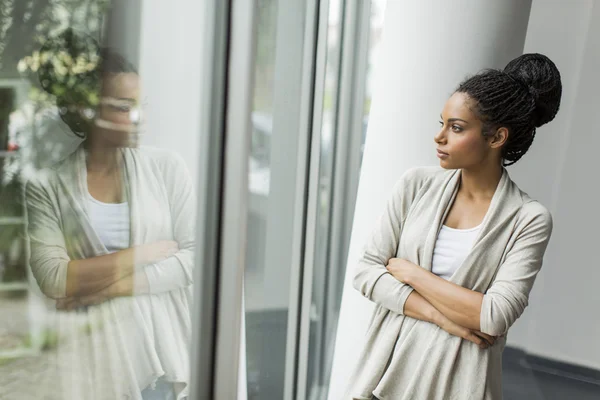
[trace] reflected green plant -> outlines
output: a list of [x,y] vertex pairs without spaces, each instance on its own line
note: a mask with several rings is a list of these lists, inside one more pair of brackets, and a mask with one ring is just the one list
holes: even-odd
[[33,81],[34,76],[38,78],[42,90],[34,86],[30,89],[29,98],[40,109],[53,105],[57,106],[61,117],[81,135],[88,131],[94,111],[98,105],[100,100],[101,78],[98,71],[98,65],[100,60],[98,43],[91,37],[68,28],[58,34],[47,39],[39,49],[19,61],[17,68],[22,75],[27,76]]
[[32,334],[25,337],[23,341],[24,347],[31,348],[38,343],[40,346],[40,350],[44,351],[48,351],[54,349],[58,346],[59,337],[56,331],[50,329],[46,329],[37,335]]

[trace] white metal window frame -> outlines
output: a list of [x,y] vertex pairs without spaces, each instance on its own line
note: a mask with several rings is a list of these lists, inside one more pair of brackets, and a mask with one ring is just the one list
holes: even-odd
[[[217,386],[223,384],[222,379],[218,381],[215,365],[218,359],[228,357],[216,351],[220,309],[216,310],[219,295],[222,291],[218,286],[222,280],[220,268],[220,245],[221,239],[223,179],[224,137],[227,90],[227,78],[229,31],[231,7],[230,1],[218,0],[207,0],[201,22],[206,26],[201,42],[201,52],[206,55],[203,59],[203,69],[204,77],[202,89],[200,145],[198,156],[198,188],[202,188],[202,195],[198,196],[196,252],[194,284],[194,304],[192,317],[191,386],[190,399],[212,399],[225,390]],[[222,348],[224,344],[222,339],[219,344]],[[236,360],[229,360],[231,366]],[[220,368],[225,367],[221,361]]]
[[[238,395],[238,372],[240,352],[243,281],[245,262],[246,223],[248,212],[248,162],[252,127],[251,118],[255,52],[256,5],[254,1],[234,0],[206,0],[203,19],[206,29],[202,44],[204,79],[202,98],[198,188],[203,188],[199,199],[197,224],[198,228],[194,294],[191,399],[236,399]],[[300,98],[295,105],[300,111],[297,121],[299,150],[297,155],[294,218],[293,247],[291,256],[290,287],[284,394],[286,400],[307,398],[306,377],[309,344],[308,340],[311,299],[315,232],[318,196],[319,166],[328,12],[328,1],[309,0],[301,3],[306,6],[303,32],[296,31],[295,44],[302,45],[303,57],[301,71]],[[366,7],[345,3],[344,35],[337,112],[335,174],[332,204],[339,204],[340,199],[354,197],[352,181],[359,176],[347,176],[347,167],[357,171],[354,152],[358,154],[354,138],[363,125],[357,120],[365,91],[353,92],[365,65],[360,56],[368,42],[363,33],[365,27],[357,20]],[[348,209],[344,207],[333,212],[334,249],[330,250],[330,262],[340,263],[346,236]],[[352,50],[351,35],[358,40],[359,46]],[[349,146],[340,147],[350,139]],[[330,272],[328,279],[335,279]]]
[[[325,70],[327,66],[326,54],[328,37],[327,30],[329,0],[323,0],[321,4],[321,12],[316,71],[317,75],[315,86],[315,110],[313,116],[313,149],[310,168],[309,196],[304,264],[302,311],[301,320],[297,398],[315,400],[326,398],[333,359],[333,350],[345,271],[360,170],[363,127],[363,114],[369,46],[371,1],[342,1],[340,9],[341,29],[339,60],[335,60],[338,79],[334,102],[333,153],[329,196],[328,225],[326,254],[317,257],[315,253],[318,224],[317,206],[320,202],[319,176],[322,167],[320,153]],[[327,292],[319,294],[324,300],[319,330],[316,334],[316,346],[310,343],[311,306],[315,295],[315,268],[325,268],[325,283],[320,285]],[[317,375],[317,386],[308,387],[307,373],[311,360]],[[318,259],[324,260],[325,265],[318,265]],[[315,351],[319,354],[308,354]]]

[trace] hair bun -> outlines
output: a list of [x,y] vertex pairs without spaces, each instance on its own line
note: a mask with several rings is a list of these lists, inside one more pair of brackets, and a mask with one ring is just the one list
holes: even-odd
[[536,53],[528,53],[520,56],[509,62],[506,66],[503,71],[512,78],[526,86],[535,99],[535,109],[531,115],[533,126],[539,127],[553,120],[559,109],[562,91],[562,86],[560,74],[556,66],[549,58],[544,55]]

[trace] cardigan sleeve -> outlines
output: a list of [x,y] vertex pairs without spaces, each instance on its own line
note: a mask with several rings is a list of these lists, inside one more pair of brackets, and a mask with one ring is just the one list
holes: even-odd
[[26,232],[30,255],[29,262],[32,273],[42,292],[47,296],[54,299],[66,297],[67,267],[70,259],[67,253],[65,241],[58,216],[53,207],[50,196],[42,183],[42,177],[36,177],[28,180],[25,186],[26,220]]
[[531,212],[526,212],[527,218],[512,247],[507,253],[504,261],[500,266],[496,276],[490,287],[484,295],[482,305],[480,317],[480,328],[482,332],[494,336],[504,334],[522,314],[528,304],[529,295],[534,283],[536,276],[541,268],[544,254],[550,239],[553,224],[551,215],[540,203],[532,202],[524,206],[536,209]]
[[172,256],[160,262],[145,266],[141,271],[137,271],[135,278],[136,294],[150,293],[154,294],[183,288],[193,284],[193,272],[195,249],[196,198],[190,175],[183,159],[175,153],[168,153],[165,161],[164,178],[169,197],[169,209],[173,226],[174,240],[179,244],[179,251]]
[[354,288],[360,292],[366,298],[398,314],[403,314],[405,301],[414,289],[410,286],[399,281],[387,271],[386,266],[391,258],[396,257],[403,221],[415,195],[418,184],[417,170],[413,169],[406,172],[395,185],[393,191],[379,220],[363,249],[362,254],[356,267],[353,283]]

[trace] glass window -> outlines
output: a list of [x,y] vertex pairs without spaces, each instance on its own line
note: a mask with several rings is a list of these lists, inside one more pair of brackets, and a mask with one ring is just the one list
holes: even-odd
[[361,149],[361,161],[365,142],[372,99],[373,89],[375,60],[379,58],[380,47],[382,40],[384,17],[384,13],[387,0],[371,0],[371,11],[369,20],[369,32],[368,63],[367,70],[365,91],[364,108],[363,131]]
[[307,112],[310,98],[302,95],[304,89],[310,82],[304,53],[307,6],[304,1],[283,2],[275,0],[259,0],[258,5],[253,100],[251,149],[249,159],[249,192],[244,301],[245,306],[247,382],[249,399],[283,398],[293,387],[295,360],[294,354],[297,331],[294,315],[298,312],[300,255],[304,206],[304,180],[303,171],[307,162],[308,152]]
[[361,162],[371,101],[373,60],[376,56],[381,37],[384,0],[355,3],[331,0],[329,4],[326,43],[325,73],[322,106],[322,114],[315,113],[320,118],[320,141],[319,178],[312,275],[312,296],[310,304],[310,325],[306,395],[313,399],[326,398],[328,391],[335,342],[337,322],[340,310],[345,271]]
[[307,395],[313,398],[321,398],[326,395],[327,371],[328,367],[327,362],[333,342],[327,342],[332,338],[327,331],[327,313],[330,309],[328,292],[332,290],[328,276],[330,270],[328,260],[331,242],[330,237],[332,230],[331,221],[332,203],[334,187],[336,142],[337,107],[339,100],[339,83],[341,71],[341,58],[343,25],[344,17],[343,10],[344,2],[340,0],[330,0],[328,13],[327,34],[323,36],[326,41],[326,52],[324,81],[322,97],[322,113],[319,127],[320,131],[320,142],[318,194],[316,210],[316,216],[313,277],[312,297],[310,305],[310,327],[308,356],[309,360],[307,373]]
[[200,54],[191,54],[203,32],[197,21],[203,6],[190,4],[177,8],[168,3],[154,2],[141,8],[141,1],[76,0],[36,1],[1,0],[0,22],[0,397],[26,399],[163,399],[189,396],[192,299],[195,257],[197,191],[200,81]]

